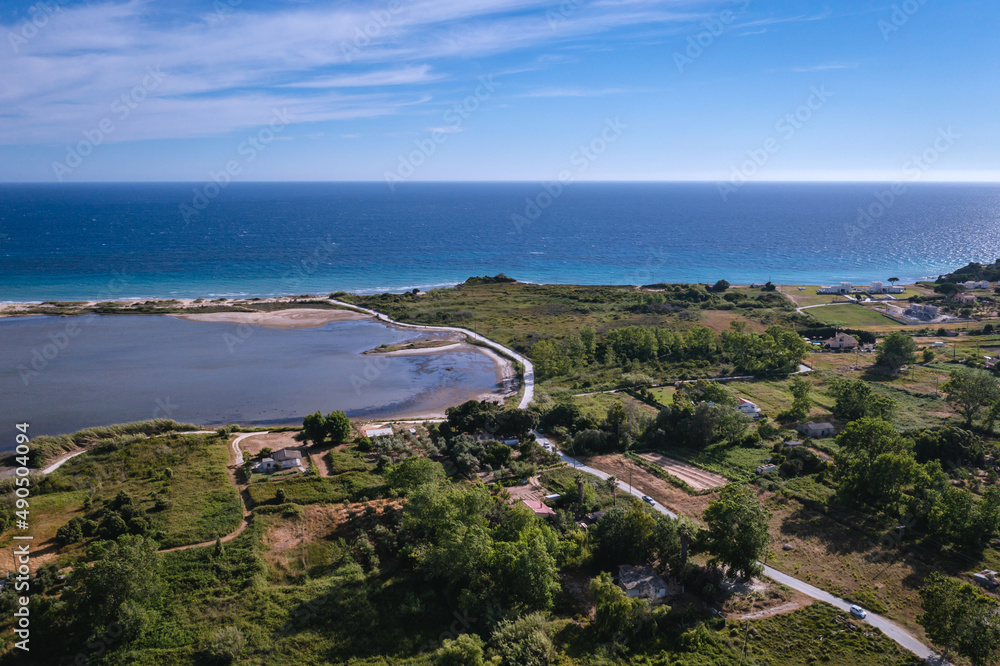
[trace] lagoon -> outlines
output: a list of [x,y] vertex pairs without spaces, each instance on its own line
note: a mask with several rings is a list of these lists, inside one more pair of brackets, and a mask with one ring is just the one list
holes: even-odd
[[30,422],[32,435],[68,433],[87,427],[162,417],[207,426],[233,422],[249,424],[295,424],[308,412],[341,409],[354,418],[396,418],[440,415],[449,405],[499,392],[503,387],[494,360],[472,346],[442,352],[403,356],[362,353],[378,346],[415,339],[427,335],[391,328],[372,320],[336,321],[317,328],[279,329],[235,324],[186,321],[168,316],[88,316],[74,317],[15,317],[0,319],[0,410],[8,424]]

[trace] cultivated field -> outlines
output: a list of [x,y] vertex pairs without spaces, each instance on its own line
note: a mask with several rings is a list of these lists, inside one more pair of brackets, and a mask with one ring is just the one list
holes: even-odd
[[729,482],[726,478],[706,471],[692,465],[655,453],[642,453],[641,457],[661,467],[665,472],[689,485],[696,490],[704,490],[724,486]]
[[810,308],[804,311],[822,322],[831,326],[860,327],[879,327],[890,326],[897,323],[878,312],[862,306],[850,304],[838,305]]

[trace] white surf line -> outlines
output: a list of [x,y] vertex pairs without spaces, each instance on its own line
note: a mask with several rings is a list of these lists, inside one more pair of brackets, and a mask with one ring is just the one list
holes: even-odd
[[524,409],[534,400],[534,372],[533,365],[527,358],[504,346],[481,335],[467,329],[456,327],[412,324],[397,322],[383,313],[344,302],[330,299],[331,303],[370,314],[379,320],[400,327],[422,330],[458,332],[512,358],[523,366],[524,395],[518,405],[519,408]]

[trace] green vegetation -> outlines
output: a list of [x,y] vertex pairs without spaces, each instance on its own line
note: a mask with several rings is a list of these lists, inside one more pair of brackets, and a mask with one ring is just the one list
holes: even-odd
[[705,511],[704,517],[707,527],[700,537],[704,547],[713,557],[710,562],[720,564],[728,568],[730,574],[747,579],[763,571],[758,561],[764,557],[771,539],[768,529],[770,514],[759,501],[753,489],[746,485],[733,483],[723,487],[718,499],[711,502]]
[[844,305],[838,304],[829,306],[809,308],[805,312],[824,324],[841,327],[886,327],[895,325],[895,322],[876,311],[859,305],[849,304]]

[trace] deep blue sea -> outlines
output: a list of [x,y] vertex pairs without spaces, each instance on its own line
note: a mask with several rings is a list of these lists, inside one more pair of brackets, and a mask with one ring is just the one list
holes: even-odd
[[136,297],[263,296],[346,291],[377,292],[450,285],[474,275],[503,273],[522,281],[545,283],[644,284],[655,282],[764,281],[810,284],[900,277],[904,282],[941,274],[974,260],[991,262],[1000,257],[1000,186],[976,184],[912,184],[889,200],[889,184],[747,184],[724,200],[712,183],[639,184],[576,183],[552,195],[537,183],[471,184],[400,184],[393,192],[383,183],[243,183],[208,191],[214,198],[195,198],[205,184],[0,185],[0,301],[111,299]]

